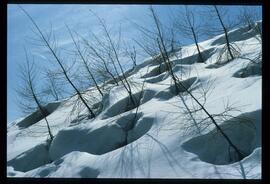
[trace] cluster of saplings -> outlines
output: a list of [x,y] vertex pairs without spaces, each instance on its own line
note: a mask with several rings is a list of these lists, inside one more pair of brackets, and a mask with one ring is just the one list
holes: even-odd
[[[252,9],[244,8],[234,21],[230,21],[230,16],[224,7],[220,6],[210,6],[203,8],[200,12],[187,6],[183,9],[179,9],[176,13],[169,16],[172,23],[170,27],[162,23],[153,7],[149,6],[149,13],[154,25],[150,28],[133,22],[134,27],[138,30],[138,34],[142,37],[133,40],[142,53],[149,55],[159,66],[160,74],[162,66],[168,72],[173,82],[176,93],[180,98],[190,118],[190,120],[200,133],[200,122],[193,116],[194,112],[202,111],[206,117],[204,120],[209,120],[218,130],[237,154],[240,161],[245,156],[241,151],[231,140],[219,126],[214,116],[205,108],[204,103],[194,96],[190,90],[181,82],[181,78],[178,77],[173,70],[173,63],[170,58],[177,51],[181,50],[181,44],[178,40],[180,36],[191,40],[195,44],[197,60],[196,62],[205,63],[207,59],[199,43],[202,37],[210,34],[215,35],[223,33],[225,38],[224,48],[220,52],[218,59],[229,61],[241,56],[241,50],[231,42],[228,32],[237,25],[247,25],[249,29],[255,31],[261,44],[261,29],[256,23],[258,16],[252,12]],[[121,30],[119,30],[118,38],[113,37],[108,28],[104,20],[90,10],[89,13],[97,18],[103,38],[92,32],[92,36],[90,40],[70,28],[66,24],[66,29],[70,36],[74,47],[73,53],[76,57],[73,63],[78,60],[80,64],[80,71],[84,71],[84,77],[90,85],[94,86],[102,98],[105,92],[104,84],[122,85],[128,94],[130,102],[136,109],[137,114],[141,99],[136,99],[133,94],[133,88],[127,74],[124,69],[122,60],[123,56],[129,59],[135,69],[137,57],[135,53],[139,51],[131,44],[123,44],[121,36]],[[47,50],[51,55],[50,63],[51,61],[57,69],[54,71],[48,70],[46,73],[47,81],[46,90],[41,91],[35,80],[37,74],[35,65],[30,60],[26,50],[26,64],[21,71],[24,82],[24,86],[18,89],[18,90],[24,109],[29,110],[37,109],[43,114],[48,130],[51,141],[53,138],[53,134],[47,119],[43,101],[41,98],[45,92],[50,95],[56,100],[63,98],[63,91],[56,82],[59,78],[67,83],[88,111],[90,118],[94,118],[98,115],[89,104],[78,84],[78,76],[74,77],[72,73],[72,65],[68,67],[67,64],[61,56],[53,33],[47,34],[42,30],[31,16],[21,7],[21,9],[33,24],[38,40]],[[190,97],[199,108],[195,110],[188,106],[182,94],[184,92]],[[205,16],[205,19],[212,20],[206,22],[198,21],[200,16]]]

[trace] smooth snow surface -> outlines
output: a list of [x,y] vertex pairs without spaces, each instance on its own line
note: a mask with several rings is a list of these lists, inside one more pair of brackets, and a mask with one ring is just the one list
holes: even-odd
[[[261,45],[256,38],[255,32],[244,27],[229,31],[229,37],[241,50],[241,56],[227,63],[223,57],[221,62],[216,62],[220,52],[224,47],[224,34],[200,43],[206,63],[197,63],[198,57],[195,45],[184,46],[181,50],[171,54],[170,62],[175,73],[181,81],[182,85],[177,93],[171,77],[163,64],[160,68],[158,61],[149,59],[127,72],[128,80],[131,82],[133,97],[140,105],[131,103],[130,97],[122,85],[114,86],[110,80],[106,83],[104,88],[108,89],[102,99],[94,87],[90,87],[88,93],[96,97],[94,100],[89,98],[89,105],[93,106],[94,111],[98,116],[94,119],[89,119],[86,108],[77,101],[77,95],[59,102],[52,103],[47,106],[48,114],[47,118],[50,124],[55,139],[51,142],[45,141],[49,138],[45,122],[40,116],[39,112],[35,112],[22,119],[16,121],[8,127],[7,140],[7,177],[45,177],[122,178],[230,178],[234,179],[249,178],[261,179],[261,88],[262,84],[261,69],[261,58],[257,57],[261,52]],[[235,151],[228,143],[210,120],[190,96],[185,89],[191,92],[204,106],[225,133],[244,155],[243,159],[239,160]],[[247,58],[257,58],[255,63],[250,62]],[[192,116],[187,112],[193,112]]]

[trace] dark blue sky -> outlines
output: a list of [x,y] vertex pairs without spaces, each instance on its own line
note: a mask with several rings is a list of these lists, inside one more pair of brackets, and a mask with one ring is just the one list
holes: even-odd
[[[44,30],[49,31],[50,24],[52,24],[54,32],[60,47],[67,47],[71,46],[71,40],[65,28],[65,24],[69,25],[71,29],[74,29],[82,34],[86,34],[89,29],[99,35],[99,28],[96,18],[89,13],[89,8],[96,12],[99,16],[105,19],[109,27],[118,26],[121,24],[124,39],[136,38],[137,32],[127,19],[134,21],[142,25],[147,26],[151,25],[151,19],[146,15],[149,15],[148,6],[146,5],[22,5],[40,26]],[[46,52],[44,48],[35,46],[28,42],[29,38],[33,38],[33,33],[30,29],[32,26],[28,19],[16,5],[8,5],[8,47],[7,76],[7,92],[8,96],[7,103],[7,118],[9,123],[23,115],[17,105],[15,89],[19,82],[18,73],[18,64],[24,61],[24,46],[29,49],[35,58],[35,62],[39,65],[40,68],[45,67],[48,63],[45,56]],[[154,6],[155,9],[162,21],[167,24],[171,23],[167,16],[178,6],[166,6]],[[241,6],[230,6],[230,18],[235,17],[240,10]],[[254,11],[261,13],[261,7],[254,7]],[[194,8],[199,9],[203,8],[203,6],[191,6]],[[184,44],[188,44],[189,40],[183,40]]]

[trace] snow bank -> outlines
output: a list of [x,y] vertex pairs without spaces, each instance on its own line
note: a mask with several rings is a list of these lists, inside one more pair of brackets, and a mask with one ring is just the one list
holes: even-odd
[[[171,63],[176,64],[192,65],[192,64],[196,63],[200,60],[199,55],[196,49],[195,48],[192,52],[188,53],[187,52],[188,56],[180,59],[176,59],[171,61]],[[213,52],[217,49],[213,48],[208,48],[210,49],[200,50],[201,52],[201,54],[204,60],[205,61],[211,57],[215,52]]]
[[166,70],[166,66],[163,62],[162,64],[157,66],[141,77],[143,78],[147,78],[157,76],[165,72]]
[[[170,99],[179,94],[176,93],[176,89],[175,85],[171,85],[171,86],[157,93],[154,98],[155,98],[161,101],[165,101]],[[197,77],[191,77],[189,78],[181,81],[181,85],[178,86],[179,93],[182,93],[186,91],[185,89],[189,89],[187,90],[192,91],[191,89],[194,84],[196,83],[197,79]]]
[[94,168],[91,167],[88,160],[94,159],[93,158],[93,156],[84,152],[74,151],[59,159],[50,164],[45,165],[34,170],[30,171],[25,174],[25,177],[54,177],[67,178],[65,177],[71,178],[69,177],[76,178],[96,178],[99,174],[99,173],[98,169]]
[[117,149],[124,139],[124,131],[115,124],[110,124],[112,125],[107,125],[100,128],[94,129],[90,129],[90,130],[86,127],[81,127],[67,128],[62,130],[57,134],[52,142],[49,152],[50,152],[50,157],[54,160],[70,152],[75,151],[82,151],[98,155],[108,152],[112,150]]
[[[100,116],[103,120],[104,119],[118,115],[136,108],[139,105],[133,104],[132,104],[129,96],[126,96],[126,97],[120,100],[114,104],[106,110],[104,110],[104,113]],[[152,90],[144,90],[142,93],[141,91],[132,95],[133,99],[138,103],[138,102],[140,99],[140,97],[142,97],[140,106],[141,105],[144,104],[152,98],[156,92]]]
[[[141,112],[138,114],[134,120],[136,114],[132,113],[118,118],[117,121],[113,122],[110,124],[97,128],[87,128],[87,126],[73,127],[64,129],[59,132],[52,142],[50,149],[50,157],[54,160],[72,151],[81,151],[90,153],[96,155],[100,155],[114,150],[127,144],[125,141],[127,137],[128,143],[133,141],[137,139],[146,133],[151,127],[153,122],[153,118],[149,117],[143,117]],[[130,123],[134,123],[134,126],[131,126]],[[129,135],[129,130],[131,132]]]
[[26,151],[9,161],[7,163],[8,166],[12,166],[16,171],[21,171],[23,172],[28,171],[43,165],[48,163],[50,162],[48,148],[49,150],[47,142],[36,146],[31,149]]

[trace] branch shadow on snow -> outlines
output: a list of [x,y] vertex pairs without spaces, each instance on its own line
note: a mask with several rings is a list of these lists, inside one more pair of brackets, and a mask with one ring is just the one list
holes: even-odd
[[257,63],[253,63],[252,62],[248,63],[245,67],[240,69],[233,74],[233,77],[240,78],[244,78],[254,76],[258,76],[262,75],[262,67],[261,62]]
[[172,85],[166,89],[156,94],[154,98],[156,98],[161,101],[165,101],[170,99],[176,96],[180,93],[186,92],[185,88],[187,89],[190,91],[193,89],[191,89],[193,85],[194,84],[195,84],[197,80],[197,77],[192,77],[190,78],[189,78],[185,80],[181,81],[181,84],[185,87],[184,89],[183,87],[179,85],[178,90],[179,88],[179,93],[176,92],[176,88],[175,85]]

